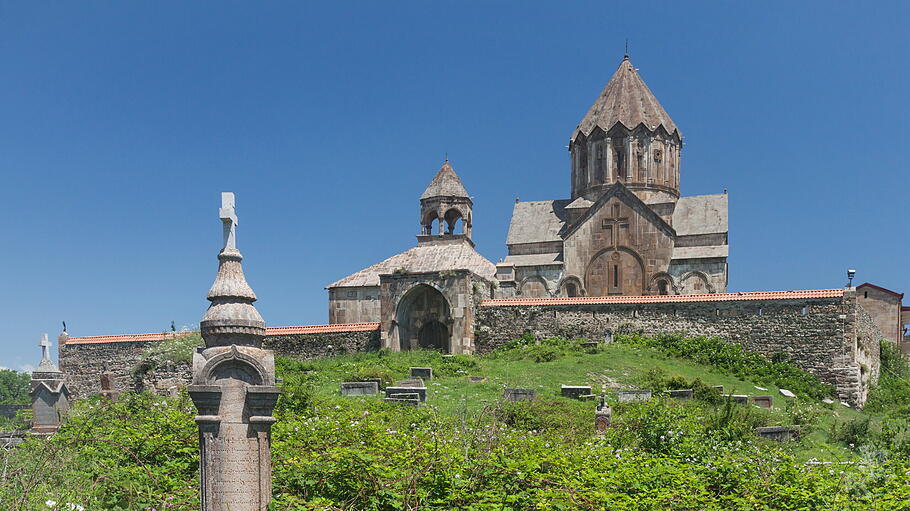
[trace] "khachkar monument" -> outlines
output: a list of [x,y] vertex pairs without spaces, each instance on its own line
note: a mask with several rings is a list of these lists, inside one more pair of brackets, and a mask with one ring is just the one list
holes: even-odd
[[69,392],[64,381],[64,375],[51,360],[49,352],[50,344],[47,334],[44,334],[39,344],[42,349],[42,359],[38,366],[32,373],[30,396],[32,401],[33,420],[32,431],[37,434],[50,434],[56,432],[62,422],[63,416],[69,409]]
[[235,244],[237,218],[234,212],[234,193],[223,193],[220,215],[224,228],[224,247],[218,256],[219,266],[216,278],[207,298],[211,303],[200,324],[206,347],[198,349],[193,358],[193,381],[188,391],[198,410],[196,421],[199,428],[201,510],[206,511],[265,511],[271,499],[270,429],[275,420],[272,413],[280,392],[275,382],[274,356],[271,352],[260,348],[265,331],[265,323],[253,304],[257,297],[245,280],[241,263],[242,257]]

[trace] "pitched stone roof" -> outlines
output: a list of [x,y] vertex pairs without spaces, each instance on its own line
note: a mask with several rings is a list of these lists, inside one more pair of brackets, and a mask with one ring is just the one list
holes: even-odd
[[516,202],[514,206],[506,242],[507,245],[556,241],[563,241],[559,234],[567,219],[566,206],[570,204],[569,200]]
[[672,219],[674,228],[679,236],[706,234],[728,233],[728,194],[722,194],[697,196],[681,197],[677,202]]
[[461,181],[454,171],[450,163],[446,160],[429,185],[420,197],[421,200],[436,197],[460,197],[469,198],[468,194]]
[[468,270],[484,278],[492,280],[495,274],[495,265],[477,252],[467,240],[454,240],[448,243],[433,243],[421,244],[404,252],[400,253],[330,284],[325,288],[379,286],[380,282],[379,276],[385,274],[391,274],[398,270],[413,273],[459,270]]
[[607,304],[633,304],[656,303],[744,301],[769,300],[795,300],[837,298],[843,297],[844,289],[824,289],[820,290],[807,290],[760,292],[717,293],[709,294],[675,295],[623,296],[546,298],[494,299],[483,300],[480,305],[487,307],[518,306],[547,305],[584,305]]
[[627,129],[633,129],[641,124],[653,132],[661,125],[670,135],[682,136],[674,123],[626,57],[578,126],[572,136],[573,141],[580,132],[587,136],[598,126],[605,131],[609,130],[617,123],[622,123]]
[[564,264],[562,257],[562,253],[555,253],[532,254],[520,255],[510,255],[506,257],[504,262],[518,267],[541,266],[560,266]]

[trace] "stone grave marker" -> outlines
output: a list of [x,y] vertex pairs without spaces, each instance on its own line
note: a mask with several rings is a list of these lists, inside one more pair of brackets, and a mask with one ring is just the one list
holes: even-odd
[[370,382],[375,382],[377,386],[377,388],[381,390],[386,386],[381,378],[365,378],[361,381]]
[[753,404],[760,407],[767,409],[771,409],[773,404],[773,396],[755,396],[750,399]]
[[795,398],[796,396],[794,393],[786,389],[779,389],[780,394],[784,396],[785,397],[791,398]]
[[618,398],[619,402],[642,402],[649,401],[652,396],[652,391],[647,389],[642,390],[618,390]]
[[712,387],[722,393],[724,392],[724,386],[722,385],[719,385]]
[[609,329],[605,331],[604,336],[604,343],[607,344],[611,344],[613,341],[613,334],[612,330]]
[[102,373],[100,378],[101,382],[101,390],[100,395],[103,399],[107,399],[112,401],[116,401],[120,393],[115,390],[115,385],[114,374],[108,371]]
[[727,394],[723,397],[731,399],[737,404],[748,404],[749,396],[745,395]]
[[676,389],[674,390],[669,390],[665,391],[669,397],[676,399],[687,400],[694,398],[694,389]]
[[506,388],[504,391],[504,399],[510,402],[529,401],[536,398],[536,392],[534,389],[516,388]]
[[232,193],[222,193],[222,206],[218,213],[223,225],[224,247],[218,255],[219,265],[216,277],[207,297],[211,303],[200,324],[205,346],[197,349],[193,356],[193,379],[188,391],[198,411],[195,418],[199,431],[200,461],[200,510],[205,511],[262,511],[268,509],[272,490],[271,476],[270,429],[276,419],[271,415],[281,391],[276,385],[273,352],[260,348],[265,332],[265,323],[253,304],[257,297],[245,280],[241,263],[242,256],[235,246],[237,218],[234,212],[234,197]]
[[342,382],[340,385],[340,395],[345,396],[377,395],[379,391],[378,383],[370,381],[372,382]]
[[407,380],[401,380],[396,383],[396,387],[411,387],[415,388],[426,387],[425,382],[421,379],[409,379]]
[[487,377],[481,376],[468,376],[468,383],[476,384],[483,383],[487,382]]
[[580,343],[580,347],[584,349],[590,350],[595,349],[599,346],[599,343],[595,341],[588,341]]
[[561,396],[570,398],[575,399],[579,399],[583,396],[587,396],[592,394],[591,386],[579,386],[561,385],[560,392]]
[[595,428],[598,433],[603,433],[608,429],[611,424],[612,414],[612,410],[606,402],[605,395],[601,393],[600,401],[595,410]]
[[783,442],[798,439],[801,430],[797,427],[771,426],[769,427],[761,427],[754,429],[757,435],[763,438],[779,442]]
[[419,406],[421,402],[417,394],[401,394],[394,397],[389,397],[383,398],[383,401],[391,403],[395,403],[405,405],[417,407]]
[[409,374],[410,378],[415,379],[429,380],[433,378],[433,369],[428,367],[409,367]]
[[42,349],[42,359],[37,368],[32,372],[30,396],[32,401],[33,421],[32,431],[37,434],[52,434],[58,430],[63,420],[63,416],[70,409],[70,393],[65,383],[63,374],[51,360],[49,352],[50,345],[47,334],[44,334],[39,344]]
[[385,398],[401,398],[402,395],[414,395],[416,394],[421,402],[425,402],[427,397],[427,391],[426,387],[410,387],[399,386],[395,387],[386,387],[385,392]]

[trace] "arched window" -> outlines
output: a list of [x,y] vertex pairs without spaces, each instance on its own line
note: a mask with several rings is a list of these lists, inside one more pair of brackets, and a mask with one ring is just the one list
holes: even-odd
[[622,138],[613,138],[613,167],[615,170],[616,179],[625,179],[625,153],[624,142]]
[[668,284],[666,280],[659,280],[658,283],[658,294],[661,295],[668,295],[669,293],[669,288]]
[[573,282],[572,284],[571,282],[566,284],[565,288],[566,292],[566,296],[571,297],[577,297],[578,295],[577,287]]

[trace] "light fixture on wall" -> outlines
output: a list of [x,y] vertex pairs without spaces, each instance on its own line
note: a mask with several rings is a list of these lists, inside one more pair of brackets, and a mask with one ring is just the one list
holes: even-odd
[[847,272],[848,281],[847,288],[852,287],[852,281],[856,273],[856,269],[848,269]]

